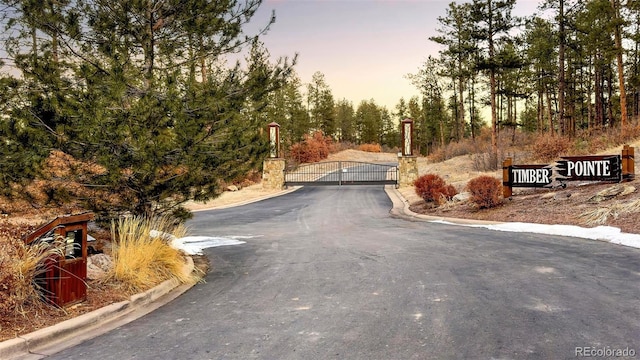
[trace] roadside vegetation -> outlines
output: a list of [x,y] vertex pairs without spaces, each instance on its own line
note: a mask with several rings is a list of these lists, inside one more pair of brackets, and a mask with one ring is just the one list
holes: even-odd
[[[511,16],[514,0],[461,2],[452,2],[431,40],[442,47],[408,78],[416,87],[417,96],[399,100],[394,110],[379,105],[372,99],[355,104],[347,99],[335,99],[326,77],[319,71],[306,84],[295,72],[296,57],[273,59],[261,40],[276,17],[251,34],[244,30],[262,1],[203,2],[191,0],[176,2],[149,1],[142,7],[127,0],[51,2],[47,8],[26,0],[0,1],[5,10],[0,16],[4,55],[0,65],[0,252],[0,332],[11,315],[42,314],[33,278],[56,249],[25,248],[20,237],[39,224],[57,215],[91,210],[112,242],[116,265],[108,277],[126,291],[139,291],[176,274],[182,256],[168,249],[166,238],[149,238],[148,231],[159,216],[167,225],[183,222],[192,215],[183,205],[188,201],[203,201],[217,197],[230,184],[257,183],[269,145],[263,129],[269,122],[279,122],[284,156],[295,164],[324,160],[333,151],[351,147],[370,152],[396,152],[400,144],[400,122],[408,117],[414,120],[414,148],[433,164],[461,156],[471,157],[475,172],[495,171],[506,156],[517,162],[547,162],[561,155],[591,154],[640,138],[640,29],[636,25],[640,10],[638,3],[602,0],[541,2],[545,11],[522,20]],[[430,202],[445,203],[460,190],[433,175],[419,182],[419,196]],[[479,208],[496,206],[495,183],[483,177],[467,187]],[[614,207],[593,215],[597,219],[611,217],[623,210]],[[238,53],[245,58],[229,66],[222,65]],[[161,232],[183,232],[181,228],[168,227]],[[133,223],[119,222],[126,214]]]
[[176,238],[184,237],[187,232],[185,227],[180,224],[176,225],[169,217],[163,217],[150,219],[138,217],[126,217],[112,223],[111,233],[113,238],[111,255],[113,260],[113,265],[103,281],[110,281],[119,285],[127,291],[136,293],[147,290],[168,279],[176,279],[183,283],[193,280],[184,272],[185,260],[185,255],[179,250],[171,246],[171,241]]

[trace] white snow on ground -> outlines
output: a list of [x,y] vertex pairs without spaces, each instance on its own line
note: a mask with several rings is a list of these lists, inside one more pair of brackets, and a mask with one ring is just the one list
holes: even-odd
[[172,240],[171,245],[173,247],[181,250],[190,255],[201,255],[204,248],[208,248],[221,246],[236,245],[243,244],[246,242],[235,239],[222,237],[204,236],[185,236],[187,237],[177,238]]
[[205,248],[243,244],[246,242],[237,239],[250,239],[260,236],[246,235],[242,235],[222,237],[216,236],[188,236],[180,238],[177,238],[171,234],[164,233],[156,230],[151,230],[150,235],[152,237],[163,237],[170,241],[170,245],[174,248],[181,250],[190,255],[202,255]]
[[607,226],[600,226],[593,228],[584,228],[579,226],[569,225],[549,225],[529,223],[521,223],[517,222],[488,225],[457,224],[439,220],[434,222],[473,227],[480,227],[498,231],[535,233],[552,235],[576,237],[594,240],[606,241],[612,243],[636,248],[640,248],[640,234],[635,234],[623,233],[619,228]]

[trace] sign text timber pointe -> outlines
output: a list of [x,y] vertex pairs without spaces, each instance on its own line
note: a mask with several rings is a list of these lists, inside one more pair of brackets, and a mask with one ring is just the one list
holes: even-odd
[[503,197],[511,197],[513,187],[542,187],[553,188],[566,186],[565,182],[572,181],[599,181],[618,182],[631,180],[635,177],[634,158],[634,148],[625,144],[620,155],[568,156],[561,157],[556,163],[550,165],[534,164],[514,165],[511,158],[506,158],[503,162]]
[[551,174],[551,169],[542,168],[538,169],[512,169],[513,183],[534,183],[547,184],[551,182],[550,178]]
[[583,161],[567,162],[567,176],[571,177],[572,175],[579,176],[611,176],[610,162],[605,160],[598,160],[594,161]]

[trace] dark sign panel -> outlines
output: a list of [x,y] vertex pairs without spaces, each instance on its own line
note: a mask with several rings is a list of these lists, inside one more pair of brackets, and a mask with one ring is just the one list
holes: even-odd
[[557,166],[559,174],[567,181],[621,181],[621,157],[617,155],[607,155],[605,156],[590,156],[562,157],[562,160],[558,161]]
[[510,167],[510,186],[515,187],[542,187],[549,186],[553,181],[553,168],[548,165],[514,165]]

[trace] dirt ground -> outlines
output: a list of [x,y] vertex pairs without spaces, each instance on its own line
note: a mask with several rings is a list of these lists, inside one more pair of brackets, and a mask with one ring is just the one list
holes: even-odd
[[[514,197],[504,200],[503,205],[492,209],[477,210],[468,203],[457,203],[451,202],[439,207],[430,206],[417,196],[412,187],[401,188],[400,192],[411,205],[411,209],[416,212],[439,216],[501,221],[580,225],[590,227],[598,224],[586,224],[581,214],[595,213],[608,215],[602,224],[621,228],[626,233],[640,233],[637,219],[640,211],[625,213],[620,210],[620,205],[640,202],[640,191],[636,190],[628,194],[599,202],[590,201],[595,194],[617,184],[595,184],[587,185],[570,183],[566,189],[550,190],[514,189]],[[63,310],[40,306],[29,312],[26,316],[18,315],[12,319],[4,318],[0,324],[0,341],[5,340],[43,328],[127,298],[132,294],[125,294],[119,289],[95,282],[88,282],[88,301]],[[468,180],[481,174],[486,174],[501,177],[500,172],[478,172],[473,170],[473,162],[471,156],[463,156],[434,164],[423,158],[418,159],[419,174],[436,173],[462,192]],[[236,191],[227,191],[217,198],[205,203],[188,203],[187,208],[195,210],[224,207],[270,196],[278,191],[265,191],[259,183]],[[347,150],[331,155],[328,160],[333,161],[396,162],[397,154],[366,153],[354,150]],[[17,219],[0,219],[0,230],[16,226]],[[624,184],[637,189],[640,185],[640,179]],[[208,266],[205,259],[197,259],[195,263],[202,267]],[[609,153],[620,153],[619,149],[611,149]],[[636,169],[640,169],[638,159],[636,159]],[[631,145],[639,146],[640,142]]]
[[[587,185],[569,184],[566,189],[550,190],[538,190],[518,191],[509,199],[504,200],[503,204],[495,208],[489,209],[478,209],[469,203],[463,203],[449,202],[439,207],[433,207],[416,196],[411,188],[401,189],[403,196],[409,200],[411,210],[417,213],[445,217],[496,221],[575,225],[589,228],[600,225],[604,225],[616,227],[627,233],[640,233],[640,227],[638,222],[639,210],[627,212],[621,211],[622,205],[633,204],[638,205],[640,200],[640,193],[637,189],[640,185],[640,181],[636,180],[624,184],[635,189],[632,193],[597,202],[590,200],[601,191],[620,185],[614,184],[591,184]],[[593,217],[601,221],[594,222]]]

